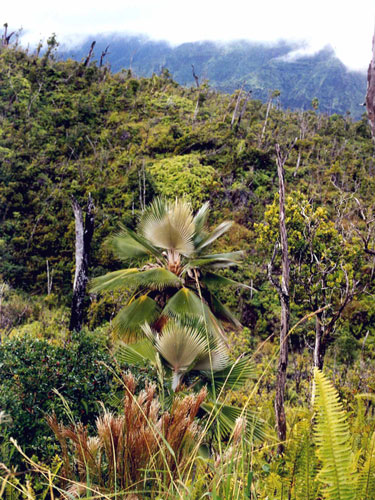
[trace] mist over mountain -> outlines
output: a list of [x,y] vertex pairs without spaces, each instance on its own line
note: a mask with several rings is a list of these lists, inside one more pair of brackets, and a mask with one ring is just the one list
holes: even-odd
[[[218,90],[231,93],[242,86],[247,91],[251,90],[253,99],[267,100],[270,92],[276,89],[281,90],[280,103],[283,108],[300,109],[311,109],[311,100],[316,97],[319,101],[319,111],[331,114],[335,113],[344,114],[349,112],[354,119],[360,118],[364,111],[363,104],[366,91],[366,73],[349,70],[335,55],[333,49],[327,47],[312,55],[303,55],[303,47],[297,43],[282,41],[275,45],[245,41],[219,43],[210,41],[186,43],[174,47],[165,41],[154,41],[142,36],[114,35],[93,35],[74,48],[60,47],[59,56],[64,59],[71,58],[79,60],[87,56],[91,43],[95,39],[94,59],[99,60],[102,52],[109,46],[105,62],[111,66],[112,71],[116,72],[130,68],[137,76],[150,76],[154,73],[158,74],[164,69],[168,69],[178,83],[189,86],[195,84],[192,71],[192,64],[201,83],[206,79],[210,86]],[[300,53],[298,57],[293,55]]]

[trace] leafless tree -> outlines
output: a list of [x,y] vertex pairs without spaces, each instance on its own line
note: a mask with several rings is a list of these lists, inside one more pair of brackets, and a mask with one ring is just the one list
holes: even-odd
[[[287,338],[289,330],[290,316],[290,297],[289,293],[290,285],[290,261],[289,256],[285,212],[285,188],[284,167],[295,142],[286,152],[282,152],[279,144],[276,144],[276,159],[279,184],[279,231],[280,243],[276,243],[271,261],[268,267],[268,275],[269,279],[276,289],[279,296],[281,306],[280,329],[280,347],[278,365],[276,386],[275,407],[276,420],[278,437],[279,441],[278,452],[283,454],[284,448],[284,442],[286,438],[286,418],[284,405],[285,397],[286,376],[288,361],[288,347]],[[273,266],[278,248],[280,246],[281,254],[281,284],[273,275]]]
[[75,253],[76,257],[76,261],[75,274],[73,288],[73,295],[69,331],[80,331],[83,325],[84,313],[84,301],[86,294],[86,289],[88,281],[88,273],[91,244],[94,229],[95,207],[90,193],[85,212],[86,212],[84,221],[82,208],[76,199],[72,196],[72,207],[75,219],[76,247]]
[[375,32],[372,41],[372,58],[368,70],[367,81],[366,106],[369,121],[373,140],[375,139]]
[[92,57],[94,48],[96,43],[96,41],[93,41],[90,48],[89,52],[83,64],[84,67],[87,67],[89,64]]

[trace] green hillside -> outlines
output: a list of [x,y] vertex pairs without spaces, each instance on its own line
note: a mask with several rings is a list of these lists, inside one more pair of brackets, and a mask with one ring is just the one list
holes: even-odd
[[[134,70],[110,71],[105,65],[58,59],[54,37],[40,56],[9,45],[0,48],[0,465],[0,496],[7,500],[69,498],[265,500],[374,499],[375,284],[374,279],[375,229],[375,188],[374,145],[366,117],[356,121],[351,116],[280,108],[276,92],[268,104],[247,94],[246,88],[225,94],[202,82],[199,87],[178,85],[167,68],[149,77],[136,76]],[[75,222],[72,204],[75,199],[85,213],[91,195],[95,216],[83,329],[69,331],[75,264]],[[285,169],[290,321],[287,336],[288,366],[279,363],[281,257],[279,219],[279,179],[276,163],[282,160]],[[285,367],[286,438],[280,439],[274,407],[280,374]],[[258,80],[269,74],[280,84],[282,72],[270,72],[280,61],[265,61]],[[319,85],[334,101],[333,81],[320,77]],[[313,362],[318,337],[324,373]],[[302,76],[306,61],[302,58],[288,66]],[[328,67],[324,56],[318,64]],[[296,107],[301,98],[295,91]]]

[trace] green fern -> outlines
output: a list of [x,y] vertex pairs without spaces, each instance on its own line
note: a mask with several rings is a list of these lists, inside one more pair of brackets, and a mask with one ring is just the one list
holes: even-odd
[[317,455],[322,464],[322,466],[317,478],[324,484],[323,492],[326,499],[331,500],[355,500],[355,491],[353,479],[350,474],[351,464],[351,454],[349,429],[346,416],[336,390],[323,374],[320,370],[314,369],[315,396],[314,407],[316,413],[316,418],[315,435],[317,447]]
[[359,473],[357,482],[356,495],[356,500],[373,500],[375,497],[375,433],[373,433],[370,442],[367,452],[367,457]]
[[295,461],[296,465],[295,480],[295,496],[296,500],[300,499],[307,500],[315,500],[318,488],[318,485],[316,480],[317,468],[317,462],[312,441],[310,421],[307,418],[301,425],[297,435],[297,447]]

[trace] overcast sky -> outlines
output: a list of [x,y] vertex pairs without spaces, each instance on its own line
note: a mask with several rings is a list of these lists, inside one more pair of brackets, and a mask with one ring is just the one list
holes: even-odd
[[162,0],[16,0],[3,0],[0,12],[0,23],[8,22],[12,29],[22,27],[27,41],[34,43],[56,32],[59,41],[78,39],[73,35],[116,32],[136,34],[141,33],[158,40],[167,40],[175,44],[188,41],[245,39],[257,41],[276,41],[280,39],[308,42],[311,52],[330,44],[340,59],[352,69],[366,69],[371,57],[371,43],[375,19],[375,0],[264,0]]

